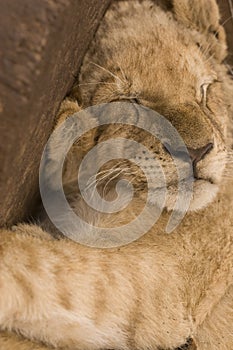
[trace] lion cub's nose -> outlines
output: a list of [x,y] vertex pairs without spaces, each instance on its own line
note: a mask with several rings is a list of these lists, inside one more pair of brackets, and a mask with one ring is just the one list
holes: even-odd
[[209,143],[204,146],[200,148],[195,149],[189,148],[187,148],[191,159],[193,164],[194,165],[195,165],[207,155],[213,148],[213,143]]

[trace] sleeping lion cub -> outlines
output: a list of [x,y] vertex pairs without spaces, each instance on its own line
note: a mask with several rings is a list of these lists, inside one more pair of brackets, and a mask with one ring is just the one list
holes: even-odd
[[[189,209],[181,223],[170,235],[164,231],[177,195],[177,175],[169,145],[160,143],[150,134],[141,129],[122,124],[99,127],[87,132],[84,138],[74,144],[65,163],[63,178],[71,206],[94,219],[95,214],[87,210],[76,189],[76,172],[84,155],[96,145],[115,137],[130,138],[144,145],[160,162],[167,182],[167,196],[163,211],[157,223],[142,237],[129,244],[114,248],[102,249],[82,245],[56,234],[56,230],[46,217],[40,226],[21,224],[11,230],[1,229],[0,255],[0,350],[59,349],[67,350],[124,349],[170,349],[233,350],[233,215],[232,150],[233,85],[223,61],[226,55],[225,31],[219,24],[219,12],[215,0],[137,0],[132,1],[113,1],[108,10],[84,59],[79,77],[69,97],[62,103],[57,120],[58,127],[73,114],[92,105],[123,101],[136,110],[147,107],[165,117],[179,133],[188,150],[194,178],[192,196]],[[113,228],[134,218],[143,206],[147,186],[145,174],[131,161],[118,159],[105,165],[99,174],[98,190],[114,196],[115,183],[124,177],[135,186],[135,195],[131,203],[122,212],[98,216],[98,222],[104,226]],[[143,153],[136,155],[150,171],[152,192],[157,193],[159,180],[151,159]],[[49,155],[48,170],[52,186],[57,184],[52,170],[61,141]],[[151,207],[155,206],[153,195],[149,199]],[[182,153],[177,156],[182,162]]]

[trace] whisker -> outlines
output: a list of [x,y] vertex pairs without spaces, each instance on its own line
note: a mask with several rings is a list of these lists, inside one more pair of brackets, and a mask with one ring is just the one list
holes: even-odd
[[113,83],[109,82],[89,82],[85,83],[81,83],[76,86],[94,85],[98,85],[100,84],[107,85],[116,85],[116,83],[112,82]]
[[120,77],[113,73],[109,70],[101,66],[94,62],[90,62],[90,63],[103,70],[109,74],[113,77],[118,80],[122,83],[124,82],[120,79]]
[[121,66],[119,65],[118,65],[120,69],[122,75],[125,82],[127,82],[127,79],[125,74]]
[[105,192],[105,191],[109,183],[120,175],[124,170],[125,169],[121,169],[121,171],[120,171],[108,180],[106,184],[104,186],[104,194]]
[[[223,26],[229,22],[229,20],[233,19],[233,12],[231,16],[230,16],[222,23],[220,24]],[[233,10],[232,9],[232,11],[233,11]]]
[[204,62],[206,63],[210,61],[215,55],[216,54],[212,54],[211,56],[207,58]]
[[[137,171],[132,171],[130,167],[128,165],[128,160],[121,160],[112,166],[111,168],[100,171],[89,178],[87,183],[88,185],[85,189],[85,191],[88,191],[93,185],[93,191],[95,191],[96,187],[108,177],[110,177],[110,178],[105,185],[104,190],[109,183],[111,181],[124,172],[125,175],[130,175],[137,174],[138,172],[138,168]],[[126,167],[122,166],[126,165]]]
[[[86,190],[87,190],[95,184],[96,184],[97,180],[97,174],[93,175],[88,181],[89,184],[88,185],[86,188]],[[103,173],[106,174],[106,171]],[[91,182],[89,181],[92,180]],[[107,174],[108,176],[108,173]]]
[[231,0],[228,0],[228,3],[230,8],[232,19],[233,17],[233,5]]
[[120,165],[122,164],[126,161],[121,161],[123,162],[118,162],[113,166],[111,168],[100,171],[96,174],[93,175],[88,181],[89,183],[90,179],[96,178],[95,177],[97,176],[103,174],[101,173],[105,173],[111,171],[113,169],[117,168],[119,164]]
[[135,179],[137,178],[137,173],[131,180],[130,178],[129,184],[132,184]]
[[200,52],[201,50],[203,54],[206,55],[208,54],[210,50],[214,47],[214,44],[208,44],[206,48],[204,48],[206,49],[202,51],[202,48],[198,48],[200,49]]
[[[94,180],[88,185],[87,189],[90,188],[97,180],[97,183],[99,183],[112,173],[116,173],[114,172],[119,171],[123,168],[118,166],[121,165],[123,165],[127,162],[125,161],[120,161],[122,162],[117,162],[114,166],[108,169],[106,169],[95,174],[87,181],[90,182],[90,180]],[[129,168],[125,168],[123,169],[127,169]],[[101,175],[103,176],[98,176]]]
[[102,174],[102,176],[98,178],[99,173],[98,173],[91,178],[94,178],[92,182],[90,183],[86,189],[88,189],[96,183],[98,186],[98,182],[99,183],[114,172],[119,171],[117,170],[122,169],[120,168],[118,169],[106,169],[105,171],[101,172]]

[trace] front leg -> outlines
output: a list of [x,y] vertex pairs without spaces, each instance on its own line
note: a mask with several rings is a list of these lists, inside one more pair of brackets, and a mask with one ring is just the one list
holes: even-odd
[[197,345],[198,350],[233,350],[233,284],[228,289],[223,297],[204,321],[198,328],[194,337]]
[[[24,230],[34,230],[34,235],[23,234],[21,225],[20,233],[2,230],[0,236],[0,328],[4,330],[15,331],[30,339],[35,339],[52,346],[75,350],[121,348],[127,349],[144,348],[173,348],[185,343],[192,332],[192,327],[184,300],[185,282],[181,277],[180,269],[176,254],[169,252],[159,244],[159,240],[150,245],[142,240],[120,248],[105,250],[90,248],[68,240],[53,240],[35,236],[39,227],[25,225]],[[177,253],[178,247],[174,247],[174,253]]]

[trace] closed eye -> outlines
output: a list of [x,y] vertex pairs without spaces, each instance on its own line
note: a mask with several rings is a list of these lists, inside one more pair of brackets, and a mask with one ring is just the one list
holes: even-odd
[[140,103],[139,99],[135,98],[132,98],[128,97],[130,98],[122,97],[124,98],[119,98],[113,99],[109,102],[126,102],[124,101],[138,104],[140,104]]
[[204,106],[208,105],[207,104],[207,99],[208,89],[212,84],[217,83],[222,83],[222,81],[218,79],[217,80],[217,76],[216,78],[212,78],[212,79],[202,84],[200,88],[201,92],[201,101]]
[[210,85],[210,83],[205,83],[201,85],[201,89],[202,103],[205,107],[207,103],[207,92]]

